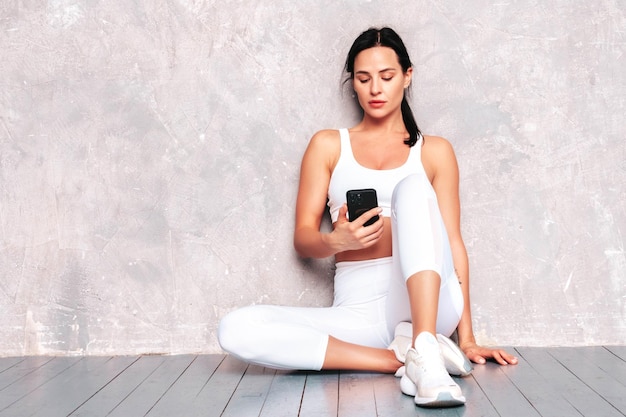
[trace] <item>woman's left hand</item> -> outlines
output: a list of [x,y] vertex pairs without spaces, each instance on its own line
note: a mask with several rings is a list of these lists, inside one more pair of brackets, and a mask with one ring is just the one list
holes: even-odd
[[470,344],[464,344],[462,350],[471,361],[478,364],[484,364],[489,358],[502,365],[515,365],[518,363],[518,359],[504,350],[497,348],[490,348],[482,347],[474,343]]

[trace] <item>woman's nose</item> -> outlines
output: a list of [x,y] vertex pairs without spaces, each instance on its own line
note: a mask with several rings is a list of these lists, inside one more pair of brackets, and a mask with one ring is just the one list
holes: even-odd
[[380,80],[376,79],[377,78],[372,78],[372,82],[370,84],[370,92],[372,95],[376,95],[380,93]]

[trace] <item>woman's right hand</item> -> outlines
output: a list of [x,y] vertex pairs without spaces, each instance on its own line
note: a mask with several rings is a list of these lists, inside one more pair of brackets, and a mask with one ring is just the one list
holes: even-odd
[[[332,246],[339,252],[364,249],[375,245],[380,239],[383,233],[383,228],[384,222],[381,215],[382,209],[378,207],[369,210],[350,223],[347,217],[347,205],[345,204],[340,208],[338,218],[334,225],[334,230],[326,236],[329,240],[328,244]],[[375,215],[379,215],[379,219],[374,223],[368,226],[363,225]]]

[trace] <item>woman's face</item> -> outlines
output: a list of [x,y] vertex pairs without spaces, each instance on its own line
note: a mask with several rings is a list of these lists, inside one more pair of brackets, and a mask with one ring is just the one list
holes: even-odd
[[360,104],[366,114],[375,118],[381,118],[399,110],[404,94],[404,90],[409,84],[411,80],[412,68],[409,68],[407,72],[403,72],[396,53],[392,48],[379,46],[370,48],[362,51],[356,56],[354,64],[354,72],[353,87],[357,95]]

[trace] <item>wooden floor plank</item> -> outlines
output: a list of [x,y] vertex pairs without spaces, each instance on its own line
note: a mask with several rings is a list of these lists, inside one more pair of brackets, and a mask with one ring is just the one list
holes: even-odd
[[393,376],[394,375],[381,374],[372,376],[372,381],[377,415],[380,417],[414,417],[417,415],[416,410],[416,406],[412,397],[403,394],[400,389],[400,379]]
[[225,355],[198,355],[193,361],[176,382],[159,400],[156,405],[152,408],[148,414],[151,417],[169,417],[177,415],[189,415],[192,409],[196,398],[202,390],[207,382],[224,359]]
[[464,406],[445,408],[425,408],[415,406],[415,415],[419,417],[447,417],[470,416],[474,416],[471,414],[465,414],[466,410]]
[[323,371],[321,372],[309,372],[306,379],[305,386],[299,417],[337,416],[338,410],[339,382],[339,372]]
[[210,377],[199,394],[195,399],[191,410],[188,416],[220,416],[226,407],[233,395],[234,391],[240,382],[248,366],[247,364],[231,356],[226,356],[217,369]]
[[0,357],[0,379],[1,381],[2,373],[18,364],[26,359],[25,357]]
[[[33,417],[67,416],[87,401],[133,362],[136,358],[124,357],[84,357],[81,361],[34,393],[39,394],[37,398],[33,398],[32,394],[24,399],[31,407],[36,403],[39,407]],[[63,397],[63,401],[58,400]]]
[[626,387],[626,361],[616,360],[616,356],[606,348],[601,346],[595,346],[591,347],[582,347],[575,349],[586,358],[617,381],[623,386]]
[[[127,358],[132,362],[125,370],[110,381],[110,382],[91,397],[89,401],[74,411],[71,415],[73,417],[93,417],[106,416],[118,406],[145,380],[166,360],[165,356],[149,355],[151,356],[131,357]],[[124,357],[114,358],[118,360]]]
[[30,356],[22,359],[21,361],[8,368],[5,368],[1,374],[0,372],[0,392],[12,384],[30,373],[38,371],[43,366],[55,358],[52,357],[44,356]]
[[581,416],[581,414],[575,407],[570,404],[560,391],[558,381],[551,377],[546,379],[534,369],[522,355],[518,355],[518,364],[515,366],[505,366],[500,368],[503,373],[510,379],[525,397],[539,413],[543,417],[561,417],[565,415],[571,417]]
[[501,415],[521,416],[528,417],[540,415],[500,368],[501,366],[493,362],[488,362],[483,365],[476,366],[472,374],[482,390],[487,396],[497,412]]
[[83,404],[70,415],[74,417],[80,416],[89,417],[107,416],[118,406],[145,380],[166,360],[164,356],[152,355],[146,356],[124,357],[117,357],[113,360],[126,360],[130,361],[129,365],[120,373],[113,378],[107,385],[103,387],[90,398],[89,401]]
[[568,369],[544,348],[522,347],[516,349],[520,356],[539,374],[546,380],[555,385],[555,389],[584,416],[624,417],[616,409],[594,391],[582,380]]
[[620,358],[621,360],[626,361],[626,346],[606,346],[604,347],[616,356]]
[[25,403],[20,401],[58,376],[69,368],[77,364],[82,359],[77,357],[57,357],[38,367],[34,372],[30,372],[26,374],[7,387],[0,391],[0,416],[12,416],[20,415],[7,409],[18,407],[25,407]]
[[621,413],[626,415],[626,387],[620,383],[608,373],[587,359],[583,354],[581,348],[558,347],[548,349],[549,353],[560,362],[586,384],[601,397],[607,401]]
[[369,416],[376,417],[376,406],[374,392],[373,382],[371,373],[357,373],[340,371],[339,377],[338,417],[367,417]]
[[[485,393],[472,375],[461,378],[454,378],[460,387],[466,399],[466,404],[462,407],[458,408],[459,415],[466,416],[499,417],[500,415],[496,410]],[[496,372],[496,368],[492,368],[485,370],[488,372]]]
[[265,402],[274,377],[277,371],[275,370],[254,365],[249,365],[240,382],[235,390],[222,415],[224,417],[258,416],[260,413]]
[[173,384],[184,372],[193,360],[195,356],[191,355],[181,355],[177,356],[165,356],[161,357],[161,362],[158,367],[143,380],[116,408],[112,410],[109,416],[114,417],[143,416],[147,414],[151,409]]
[[301,372],[277,371],[274,377],[265,402],[259,416],[262,417],[290,417],[297,416],[299,412],[306,381],[306,373]]

